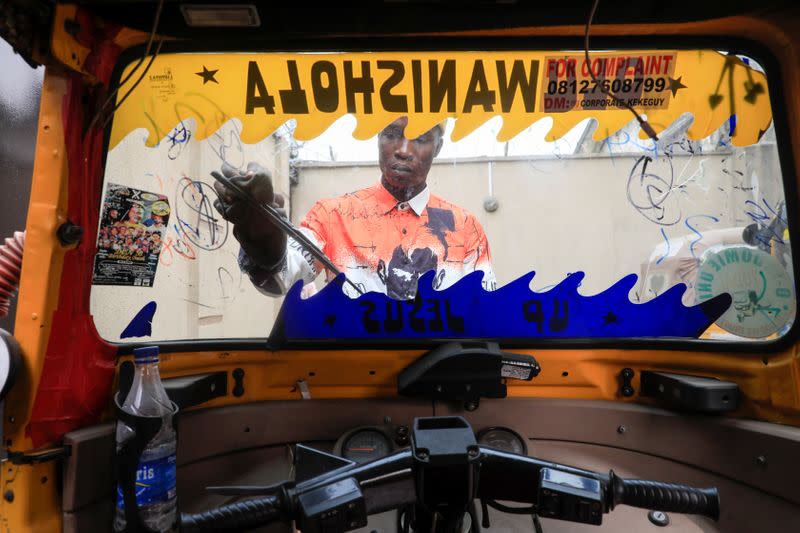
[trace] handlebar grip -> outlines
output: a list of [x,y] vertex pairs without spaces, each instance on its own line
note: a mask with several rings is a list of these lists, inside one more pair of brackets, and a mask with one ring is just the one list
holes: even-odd
[[281,499],[273,495],[261,498],[243,501],[226,505],[196,514],[181,514],[181,532],[220,531],[237,531],[269,523],[282,516]]
[[699,488],[683,485],[643,480],[626,480],[617,476],[611,470],[610,477],[613,505],[623,504],[648,509],[706,516],[715,520],[719,520],[720,504],[718,491],[715,487],[707,488]]

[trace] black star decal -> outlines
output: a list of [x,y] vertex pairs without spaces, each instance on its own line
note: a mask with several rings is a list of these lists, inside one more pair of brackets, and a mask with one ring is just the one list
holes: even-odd
[[209,70],[203,65],[203,71],[195,73],[197,75],[203,78],[203,85],[210,81],[215,83],[219,82],[215,79],[215,75],[218,71],[218,69],[213,70]]
[[325,318],[325,324],[330,327],[333,327],[336,321],[336,316],[334,315],[327,315]]
[[678,90],[688,87],[681,83],[682,76],[676,79],[669,78],[669,88],[672,92],[673,97],[675,96]]
[[604,325],[607,325],[614,324],[618,323],[618,317],[611,311],[610,311],[603,317]]

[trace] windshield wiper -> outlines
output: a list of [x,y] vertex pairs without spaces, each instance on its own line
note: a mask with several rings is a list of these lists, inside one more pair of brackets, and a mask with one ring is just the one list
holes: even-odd
[[[233,182],[233,181],[217,172],[212,172],[212,177],[221,183],[226,187],[234,191],[252,207],[258,210],[263,216],[296,241],[305,249],[324,265],[328,270],[336,276],[342,273],[333,263],[321,249],[317,247],[314,243],[282,216],[271,205],[261,204],[246,191]],[[345,281],[351,285],[359,294],[363,295],[364,291],[345,276]]]

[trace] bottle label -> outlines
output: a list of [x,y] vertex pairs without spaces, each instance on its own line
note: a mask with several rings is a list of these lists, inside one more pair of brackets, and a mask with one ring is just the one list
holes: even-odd
[[[135,486],[137,506],[141,507],[168,501],[176,496],[176,454],[152,460],[140,462],[136,474],[136,482]],[[122,487],[118,485],[117,490],[117,508],[124,509]]]

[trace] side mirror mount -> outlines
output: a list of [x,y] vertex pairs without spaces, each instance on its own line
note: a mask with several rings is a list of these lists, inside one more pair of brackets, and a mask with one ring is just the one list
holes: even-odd
[[474,410],[478,405],[481,398],[504,398],[507,394],[505,379],[514,379],[529,381],[539,374],[541,369],[537,361],[532,356],[501,351],[498,343],[488,342],[450,342],[427,352],[402,371],[398,377],[398,394],[406,396],[416,396],[438,400],[463,402],[467,410]]

